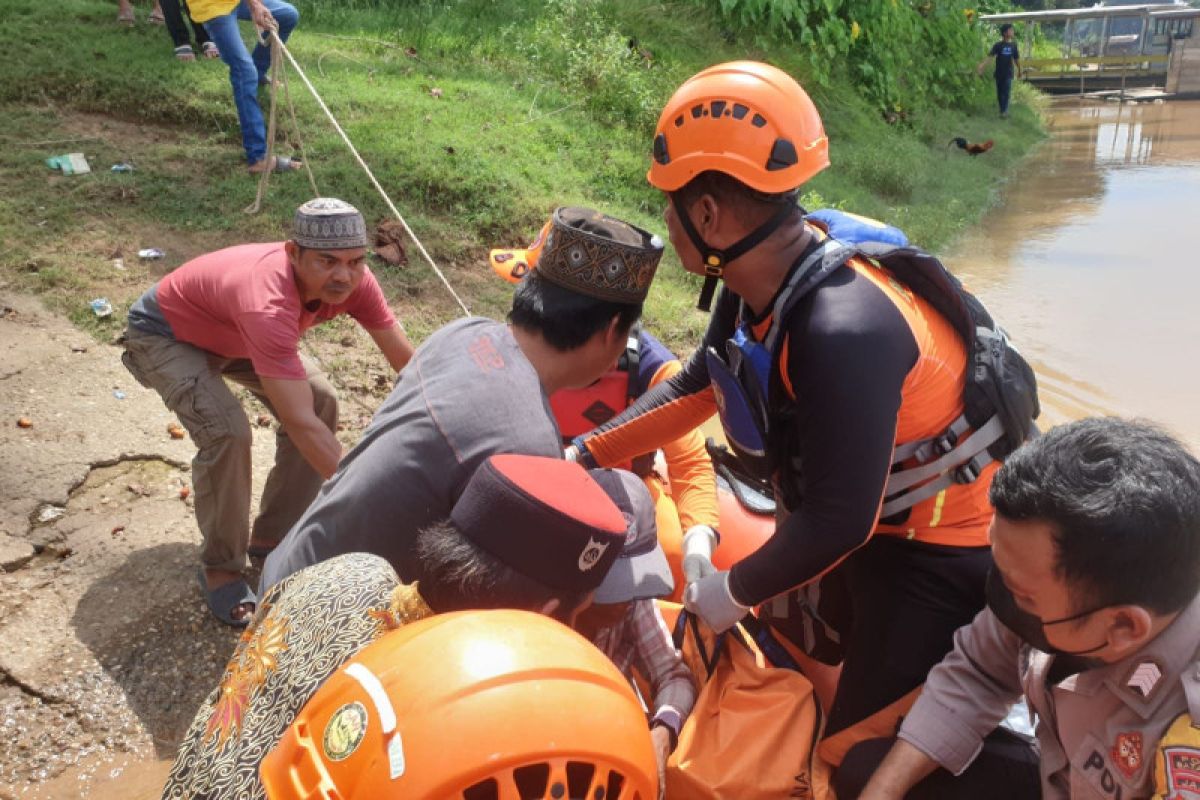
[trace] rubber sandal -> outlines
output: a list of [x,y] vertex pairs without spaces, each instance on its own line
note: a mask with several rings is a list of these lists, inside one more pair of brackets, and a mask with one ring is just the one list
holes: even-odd
[[257,610],[257,597],[244,580],[236,580],[212,590],[208,589],[203,567],[198,570],[197,575],[201,590],[211,613],[218,621],[235,628],[246,628],[254,614],[248,614],[240,620],[232,616],[233,609],[242,604],[254,604]]
[[117,18],[118,25],[119,24],[126,27],[134,27],[136,19],[133,11],[131,9],[127,12],[119,12]]
[[191,62],[196,60],[196,56],[193,48],[189,45],[182,45],[174,48],[174,54],[177,60],[184,62]]
[[[275,156],[275,162],[271,169],[272,172],[281,173],[295,171],[301,168],[303,163],[286,156]],[[249,170],[251,174],[261,174],[264,170]]]
[[211,41],[206,41],[201,46],[201,53],[207,58],[212,59],[216,59],[220,57],[219,49],[215,43]]
[[165,25],[165,19],[160,9],[151,13],[148,18],[148,23],[155,25]]

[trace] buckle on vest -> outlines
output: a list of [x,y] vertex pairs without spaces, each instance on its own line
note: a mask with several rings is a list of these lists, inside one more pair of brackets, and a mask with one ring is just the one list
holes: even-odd
[[983,469],[991,460],[986,451],[984,451],[974,456],[968,461],[956,468],[951,474],[955,483],[960,484],[968,484],[973,482],[978,479]]
[[952,429],[948,429],[945,433],[940,436],[935,438],[933,445],[936,449],[939,455],[945,455],[954,449],[958,443],[958,435]]
[[942,435],[929,439],[912,454],[918,464],[926,464],[950,452],[958,445],[958,435],[951,429],[947,429]]

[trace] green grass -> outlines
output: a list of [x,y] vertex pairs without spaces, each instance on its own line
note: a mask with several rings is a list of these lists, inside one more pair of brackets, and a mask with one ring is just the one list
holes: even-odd
[[[794,44],[773,48],[739,41],[697,2],[613,0],[414,0],[387,4],[357,0],[300,2],[302,19],[290,47],[417,233],[477,314],[503,315],[510,288],[493,278],[483,258],[488,246],[523,245],[557,204],[588,204],[661,233],[662,196],[645,183],[648,147],[658,109],[679,82],[707,64],[738,58],[767,59],[804,78]],[[5,120],[0,149],[0,282],[45,295],[47,303],[101,337],[116,333],[128,305],[160,271],[206,250],[245,241],[282,238],[294,207],[310,194],[303,175],[276,176],[262,214],[246,216],[257,183],[245,175],[226,71],[221,62],[176,63],[161,28],[118,28],[113,4],[99,0],[9,0],[0,34],[0,108]],[[928,249],[943,248],[993,202],[996,188],[1042,134],[1030,93],[1020,91],[1012,120],[997,120],[988,80],[956,109],[919,109],[891,125],[845,82],[813,93],[830,135],[832,167],[806,186],[808,205],[833,204],[897,224]],[[303,136],[321,192],[354,201],[374,221],[387,212],[294,74],[290,82]],[[408,267],[380,269],[384,285],[411,333],[418,340],[455,315],[455,306],[412,246]],[[667,255],[648,306],[649,323],[681,351],[694,344],[706,318],[692,309],[698,284]],[[88,177],[53,177],[41,159],[71,150],[85,152],[96,172]],[[945,144],[957,136],[997,140],[988,156],[972,159]],[[86,301],[101,294],[112,300],[118,312],[105,321],[92,316]],[[168,250],[165,263],[140,264],[134,252],[150,245]],[[130,176],[107,172],[119,160],[138,167]],[[631,37],[652,54],[648,60],[626,46]],[[127,270],[112,267],[119,252]]]

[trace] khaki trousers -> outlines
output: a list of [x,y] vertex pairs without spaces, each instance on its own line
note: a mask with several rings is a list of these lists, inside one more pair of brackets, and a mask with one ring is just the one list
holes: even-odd
[[[195,511],[203,540],[201,559],[205,567],[239,572],[249,566],[246,549],[252,532],[249,523],[251,492],[251,426],[240,403],[225,383],[226,378],[246,387],[278,418],[249,359],[228,359],[180,341],[128,328],[122,362],[139,383],[158,392],[169,409],[175,413],[199,449],[191,464]],[[307,508],[323,482],[280,426],[276,435],[275,462],[266,480],[259,511],[253,525],[253,539],[265,543],[280,541]],[[314,412],[332,431],[336,430],[338,409],[334,389],[315,362],[301,354],[314,399]]]

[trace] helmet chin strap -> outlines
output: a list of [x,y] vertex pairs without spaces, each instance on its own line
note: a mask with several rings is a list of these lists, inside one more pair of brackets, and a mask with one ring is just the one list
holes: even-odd
[[780,227],[799,207],[792,203],[782,204],[777,212],[757,228],[729,247],[723,250],[712,248],[703,240],[693,223],[687,211],[679,200],[677,194],[673,194],[671,200],[674,207],[676,216],[690,240],[702,256],[705,276],[704,282],[697,304],[698,309],[707,312],[711,310],[711,304],[718,280],[722,278],[726,265],[760,244]]

